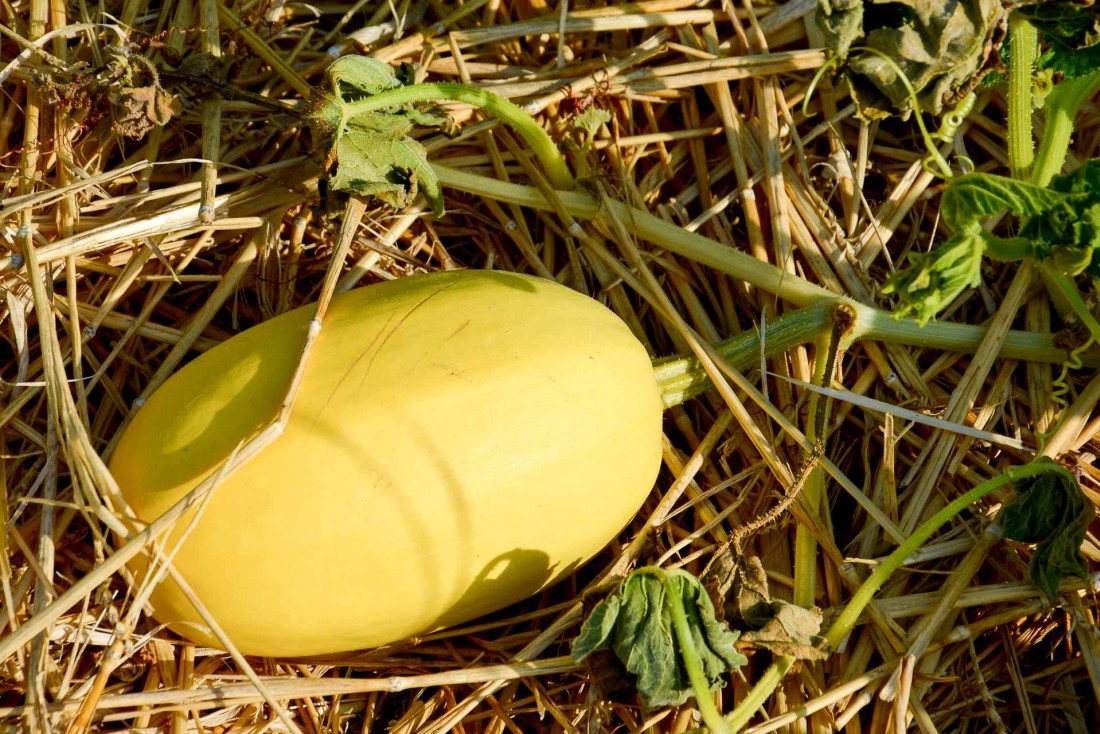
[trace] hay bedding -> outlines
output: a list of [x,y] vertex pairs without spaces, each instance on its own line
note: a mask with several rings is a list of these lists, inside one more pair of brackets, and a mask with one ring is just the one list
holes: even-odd
[[[663,300],[706,341],[736,335],[789,309],[759,289],[598,222],[571,223],[563,206],[522,207],[480,191],[446,190],[447,216],[434,220],[419,203],[401,212],[324,192],[320,160],[294,113],[335,54],[365,51],[392,63],[409,62],[418,78],[472,81],[531,108],[557,140],[575,139],[570,121],[584,106],[599,106],[613,116],[588,155],[581,192],[599,191],[786,269],[789,274],[865,300],[909,249],[925,248],[935,233],[937,180],[922,171],[911,124],[860,125],[842,92],[824,87],[805,118],[799,106],[823,57],[806,33],[806,2],[771,5],[655,0],[630,4],[517,2],[304,4],[195,2],[90,4],[34,1],[3,4],[2,58],[9,61],[48,31],[40,52],[7,65],[0,116],[0,158],[4,166],[0,435],[3,463],[0,580],[5,652],[0,670],[0,717],[8,730],[298,731],[490,732],[683,731],[699,725],[693,705],[645,713],[628,694],[607,701],[566,657],[583,590],[609,570],[656,561],[701,573],[726,539],[778,504],[806,455],[746,392],[711,393],[669,411],[664,471],[650,500],[613,546],[565,583],[490,618],[391,647],[320,660],[243,660],[178,642],[132,608],[109,480],[97,456],[108,452],[131,405],[191,357],[250,325],[317,298],[345,217],[350,251],[340,272],[340,288],[436,269],[488,267],[551,276],[610,304],[660,355],[689,351],[684,331],[652,304]],[[994,499],[950,524],[880,593],[880,600],[840,653],[793,669],[753,722],[761,732],[788,725],[820,731],[1096,731],[1100,685],[1095,586],[1069,581],[1056,610],[1026,581],[1028,548],[989,539]],[[1094,434],[1098,383],[1087,369],[1072,375],[1067,417],[1057,424],[1050,365],[864,342],[843,354],[837,379],[851,391],[1034,443],[1035,433],[1052,430],[1062,460],[1083,473],[1086,494],[1097,503]],[[909,529],[926,510],[1029,454],[963,438],[840,401],[832,409],[826,454],[891,521]],[[851,582],[894,546],[882,527],[831,481],[826,512],[814,522],[824,543],[814,600],[830,614],[850,598]],[[531,167],[511,133],[461,106],[451,108],[462,134],[423,139],[435,162],[488,177],[533,184]],[[1040,288],[1011,286],[1015,268],[999,265],[943,318],[1050,331],[1050,309]],[[745,539],[745,551],[760,557],[773,597],[792,597],[794,528],[815,518],[797,503]],[[1003,100],[985,91],[955,145],[985,171],[1003,169]],[[786,380],[749,376],[786,419],[807,425],[807,394]],[[771,660],[758,650],[722,694],[725,711],[741,700]],[[799,347],[763,365],[772,373],[810,379],[813,352]],[[921,630],[927,631],[918,659],[904,663],[893,696],[878,696]],[[1095,116],[1078,129],[1076,155],[1095,153]],[[1100,551],[1090,534],[1083,552],[1094,563]],[[954,588],[960,596],[944,610],[936,604]],[[748,407],[731,418],[729,399]]]

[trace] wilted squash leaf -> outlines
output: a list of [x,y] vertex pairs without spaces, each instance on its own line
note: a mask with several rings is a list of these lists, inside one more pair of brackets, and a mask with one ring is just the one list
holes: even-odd
[[975,88],[988,69],[991,56],[1002,38],[1005,13],[1001,0],[819,0],[817,18],[829,46],[839,59],[842,78],[849,86],[860,116],[866,119],[879,119],[894,115],[908,115],[912,110],[912,100],[901,74],[905,76],[915,91],[922,110],[936,114],[952,107]]

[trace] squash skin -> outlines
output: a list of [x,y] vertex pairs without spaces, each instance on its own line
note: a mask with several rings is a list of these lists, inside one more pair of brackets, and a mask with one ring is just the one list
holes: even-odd
[[[648,354],[621,320],[597,302],[550,281],[510,273],[466,271],[412,277],[359,289],[333,299],[283,435],[220,484],[175,559],[175,565],[234,643],[246,654],[286,657],[323,654],[377,646],[472,619],[532,595],[565,575],[603,548],[635,514],[652,488],[660,464],[662,405]],[[125,498],[141,520],[150,522],[217,469],[237,444],[266,425],[276,413],[297,362],[314,307],[307,306],[251,328],[196,359],[167,381],[136,414],[109,463]],[[173,581],[164,581],[153,593],[154,617],[196,643],[219,646]],[[186,517],[161,543],[170,549],[189,524]]]

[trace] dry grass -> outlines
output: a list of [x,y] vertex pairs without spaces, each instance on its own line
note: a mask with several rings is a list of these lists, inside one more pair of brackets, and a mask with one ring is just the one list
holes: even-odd
[[[767,362],[774,378],[728,370],[726,387],[668,411],[664,470],[649,500],[618,540],[571,580],[489,619],[378,650],[319,660],[245,659],[175,641],[135,608],[122,566],[145,542],[126,522],[104,462],[133,404],[188,360],[239,330],[318,298],[334,249],[346,244],[337,289],[438,269],[490,267],[549,276],[611,305],[658,356],[685,351],[753,328],[793,308],[766,292],[644,240],[590,199],[596,191],[785,269],[789,275],[871,304],[894,263],[935,240],[938,181],[921,169],[914,128],[905,122],[861,126],[840,90],[820,88],[806,118],[800,108],[811,78],[824,59],[799,16],[752,3],[648,0],[593,12],[604,3],[474,0],[461,7],[417,0],[313,5],[175,0],[146,11],[144,3],[75,3],[17,0],[3,5],[0,57],[8,61],[49,30],[42,52],[6,66],[0,113],[0,159],[3,163],[0,433],[0,625],[0,719],[12,730],[263,731],[524,732],[683,731],[699,725],[693,707],[646,713],[634,704],[605,702],[566,657],[586,584],[636,563],[663,562],[700,572],[729,536],[779,503],[806,457],[790,431],[809,430],[808,394],[780,376],[811,380],[814,351],[799,347]],[[1100,654],[1096,586],[1069,582],[1055,608],[1026,582],[1029,549],[987,533],[994,501],[946,527],[886,588],[846,645],[823,663],[797,665],[754,721],[754,731],[849,731],[1090,732],[1100,720]],[[446,217],[351,206],[343,239],[338,218],[346,202],[318,196],[319,165],[295,114],[276,112],[232,90],[162,78],[183,104],[169,122],[127,139],[112,124],[109,90],[151,83],[148,70],[202,52],[229,59],[232,86],[297,106],[336,50],[412,63],[420,76],[485,85],[534,111],[556,139],[567,140],[576,99],[604,107],[614,118],[588,158],[595,175],[569,197],[524,188],[527,206],[449,187]],[[822,545],[811,599],[829,614],[843,606],[868,568],[946,500],[1030,455],[841,402],[833,406],[825,454],[847,481],[817,479],[828,513],[804,498],[744,542],[764,562],[775,597],[792,598],[794,528],[808,524]],[[1058,365],[992,358],[1010,327],[1047,334],[1058,321],[1029,267],[997,266],[942,318],[990,327],[979,357],[868,340],[844,353],[835,381],[850,391],[1020,440],[1028,448],[1053,429],[1046,451],[1077,470],[1092,501],[1100,504],[1097,467],[1100,379],[1087,370],[1073,373],[1067,408],[1051,399]],[[460,137],[426,139],[433,161],[469,173],[535,186],[537,177],[510,132],[456,106]],[[953,146],[983,170],[1003,171],[1004,100],[986,90]],[[741,699],[770,661],[758,652],[721,696],[726,711]],[[1076,134],[1075,157],[1096,155],[1100,128],[1091,114]],[[110,65],[136,74],[130,84],[102,72]],[[1100,547],[1092,534],[1083,549],[1096,568]]]

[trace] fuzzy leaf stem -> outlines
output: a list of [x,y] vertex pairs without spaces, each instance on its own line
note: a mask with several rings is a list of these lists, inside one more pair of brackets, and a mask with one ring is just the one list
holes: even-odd
[[1008,151],[1011,171],[1014,178],[1024,180],[1029,178],[1034,160],[1034,145],[1031,114],[1032,108],[1032,76],[1037,50],[1037,30],[1021,13],[1012,13],[1009,18],[1009,30],[1011,41],[1012,56],[1009,72],[1008,99]]
[[1071,140],[1077,110],[1100,89],[1100,70],[1083,77],[1061,81],[1048,96],[1045,107],[1047,118],[1043,139],[1032,171],[1031,182],[1040,186],[1047,186],[1056,175],[1062,170]]
[[417,103],[454,101],[473,105],[495,116],[518,133],[531,148],[551,183],[558,190],[573,190],[574,179],[560,150],[544,129],[523,109],[504,98],[483,89],[467,85],[454,83],[421,83],[380,92],[360,100],[343,103],[341,113],[345,120],[367,113]]

